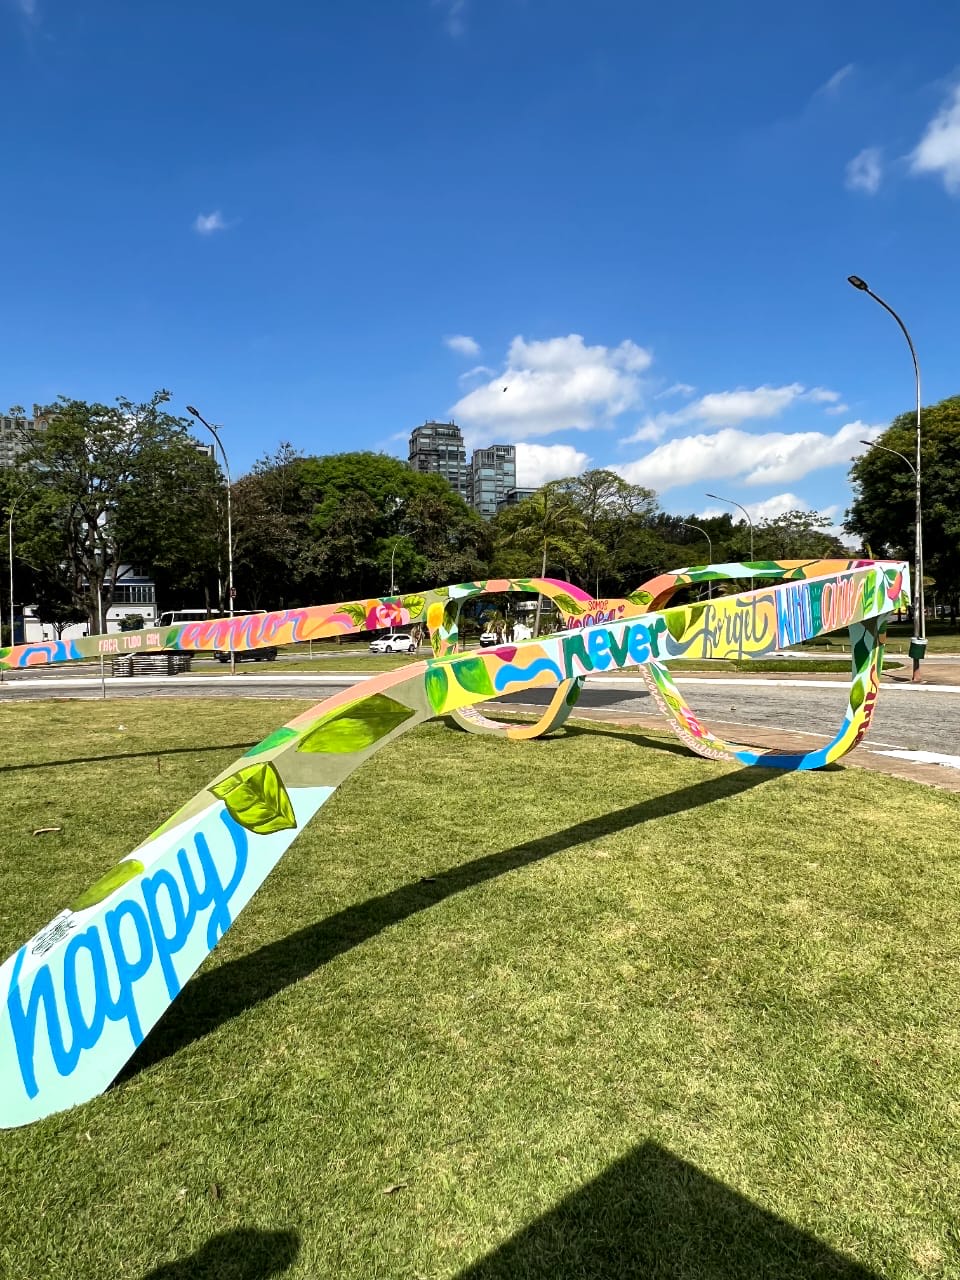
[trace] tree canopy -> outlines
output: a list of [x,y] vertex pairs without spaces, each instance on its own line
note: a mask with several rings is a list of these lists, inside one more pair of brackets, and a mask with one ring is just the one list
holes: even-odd
[[428,583],[467,580],[486,574],[490,539],[488,527],[441,477],[414,472],[398,459],[368,451],[307,458],[282,445],[276,456],[262,459],[234,488],[235,570],[239,597],[248,607],[267,607],[388,593],[392,560],[394,585],[399,590]]
[[42,427],[24,436],[24,449],[5,484],[18,487],[22,496],[17,513],[17,553],[22,569],[29,577],[42,619],[47,609],[53,622],[64,609],[83,615],[95,631],[106,617],[123,567],[149,563],[154,572],[199,582],[217,561],[216,495],[219,483],[216,465],[196,448],[184,422],[163,410],[169,393],[161,391],[141,405],[120,397],[114,406],[63,398],[45,411]]
[[[858,535],[874,554],[899,556],[912,562],[914,554],[915,506],[916,413],[909,411],[897,416],[876,442],[884,448],[870,448],[853,463],[850,473],[855,498],[846,516],[845,528]],[[960,395],[921,409],[921,491],[925,578],[932,581],[926,592],[955,602],[960,591]]]

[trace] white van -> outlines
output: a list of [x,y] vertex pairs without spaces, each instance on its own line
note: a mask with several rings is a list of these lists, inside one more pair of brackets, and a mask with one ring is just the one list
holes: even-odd
[[198,622],[230,616],[219,610],[211,610],[191,608],[168,611],[160,614],[156,624],[157,627],[166,627],[180,623],[193,622]]

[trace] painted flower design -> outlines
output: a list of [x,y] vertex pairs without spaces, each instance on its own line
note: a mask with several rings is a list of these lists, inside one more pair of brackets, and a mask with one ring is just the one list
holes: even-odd
[[367,614],[367,628],[372,629],[391,628],[404,625],[409,622],[409,612],[397,602],[378,602]]

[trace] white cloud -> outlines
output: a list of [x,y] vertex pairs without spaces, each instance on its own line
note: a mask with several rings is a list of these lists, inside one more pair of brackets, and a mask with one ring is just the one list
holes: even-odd
[[814,470],[845,463],[864,451],[860,439],[876,439],[884,428],[856,421],[844,425],[833,434],[814,431],[751,433],[728,427],[710,435],[703,434],[678,438],[660,446],[636,461],[613,468],[631,483],[640,483],[661,491],[680,485],[738,476],[744,484],[772,484],[796,481]]
[[[810,511],[814,510],[806,500],[791,492],[784,492],[756,502],[742,504],[756,525],[766,520],[773,520],[789,511]],[[699,512],[700,518],[711,518],[728,514],[732,516],[734,523],[742,520],[742,514],[736,507],[708,507]],[[841,525],[834,522],[829,527],[825,527],[823,531],[839,539],[842,543],[851,545],[851,536],[844,531]],[[841,509],[836,503],[819,510],[818,514],[834,521]]]
[[910,157],[911,171],[916,174],[929,173],[940,175],[947,191],[952,194],[960,194],[960,84],[953,89],[951,96],[929,123],[923,136]]
[[198,234],[209,235],[219,231],[227,229],[228,225],[220,211],[217,210],[208,215],[199,214],[193,223],[193,228]]
[[847,163],[845,171],[845,186],[851,191],[861,191],[871,195],[877,192],[881,184],[883,173],[881,148],[876,147],[868,147],[863,149]]
[[661,399],[676,395],[685,396],[689,396],[694,394],[696,390],[695,386],[681,382],[677,382],[657,394],[654,398]]
[[585,345],[582,335],[572,334],[541,341],[528,341],[519,335],[511,343],[504,372],[463,396],[450,410],[450,415],[462,424],[471,442],[495,436],[516,441],[569,429],[585,430],[598,426],[635,405],[641,396],[641,374],[652,362],[649,352],[627,339],[615,347]]
[[[809,510],[809,504],[797,495],[789,492],[784,492],[756,502],[742,504],[756,523],[766,519],[773,519],[791,510]],[[729,514],[735,522],[743,517],[736,507],[725,505],[723,506],[710,506],[699,512],[701,518],[714,518]]]
[[546,445],[521,443],[517,444],[517,486],[523,488],[537,488],[549,481],[579,474],[585,469],[590,460],[588,455],[569,445]]
[[444,337],[444,344],[451,350],[459,354],[475,357],[480,353],[481,348],[474,338],[466,335],[457,334]]
[[709,393],[672,413],[660,413],[646,418],[638,430],[625,439],[625,443],[641,442],[660,438],[673,427],[696,424],[706,428],[735,425],[750,420],[774,419],[796,402],[806,399],[820,403],[833,397],[839,400],[839,393],[820,387],[807,391],[802,384],[793,383],[777,387],[764,385],[751,389],[745,388]]
[[829,79],[816,90],[816,94],[828,95],[834,93],[839,87],[853,72],[855,68],[855,63],[848,63],[840,68],[829,77]]
[[495,374],[495,370],[485,365],[477,365],[459,375],[458,381],[461,385],[465,385],[471,381],[479,377],[491,377]]
[[780,387],[761,386],[755,389],[741,389],[707,394],[692,407],[696,410],[696,418],[708,425],[728,425],[754,419],[766,419],[778,416],[803,394],[804,389],[798,382]]
[[434,4],[442,8],[445,12],[444,26],[448,34],[454,38],[460,38],[465,32],[465,13],[467,6],[467,0],[434,0]]
[[829,415],[837,415],[845,413],[849,411],[850,406],[844,402],[842,402],[833,405],[825,410],[825,413]]
[[840,393],[831,389],[820,387],[814,387],[807,394],[807,398],[816,403],[836,404],[841,398]]
[[654,419],[648,419],[645,424],[634,431],[628,438],[628,442],[645,443],[651,443],[660,440],[665,433],[665,428],[657,423]]

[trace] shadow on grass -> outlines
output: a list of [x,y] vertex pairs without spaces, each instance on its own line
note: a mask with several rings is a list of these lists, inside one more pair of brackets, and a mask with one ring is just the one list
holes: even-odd
[[141,1280],[268,1280],[287,1270],[297,1258],[300,1245],[299,1235],[293,1230],[265,1231],[253,1228],[238,1228],[212,1237],[197,1251],[189,1256],[162,1265],[143,1276]]
[[680,756],[689,760],[693,758],[693,752],[673,735],[664,720],[664,737],[650,736],[633,727],[629,732],[621,732],[614,730],[595,728],[581,721],[577,723],[566,723],[560,732],[566,736],[577,736],[581,735],[600,736],[622,740],[643,748]]
[[116,1079],[119,1083],[207,1035],[217,1027],[308,976],[333,959],[408,918],[473,887],[577,846],[650,821],[730,798],[782,775],[776,770],[749,768],[711,778],[669,793],[654,795],[635,805],[579,822],[569,827],[475,859],[362,902],[192,978]]
[[700,1171],[653,1142],[642,1144],[475,1265],[460,1273],[457,1280],[626,1280],[633,1277],[655,1280],[752,1280],[756,1277],[775,1277],[779,1280],[811,1280],[820,1277],[836,1280],[879,1280],[874,1274]]
[[220,750],[246,750],[253,744],[252,740],[240,743],[211,743],[201,746],[173,748],[135,752],[124,752],[107,755],[101,755],[63,759],[0,765],[0,773],[77,765],[121,760],[125,761],[140,758],[159,758],[184,754],[195,754]]

